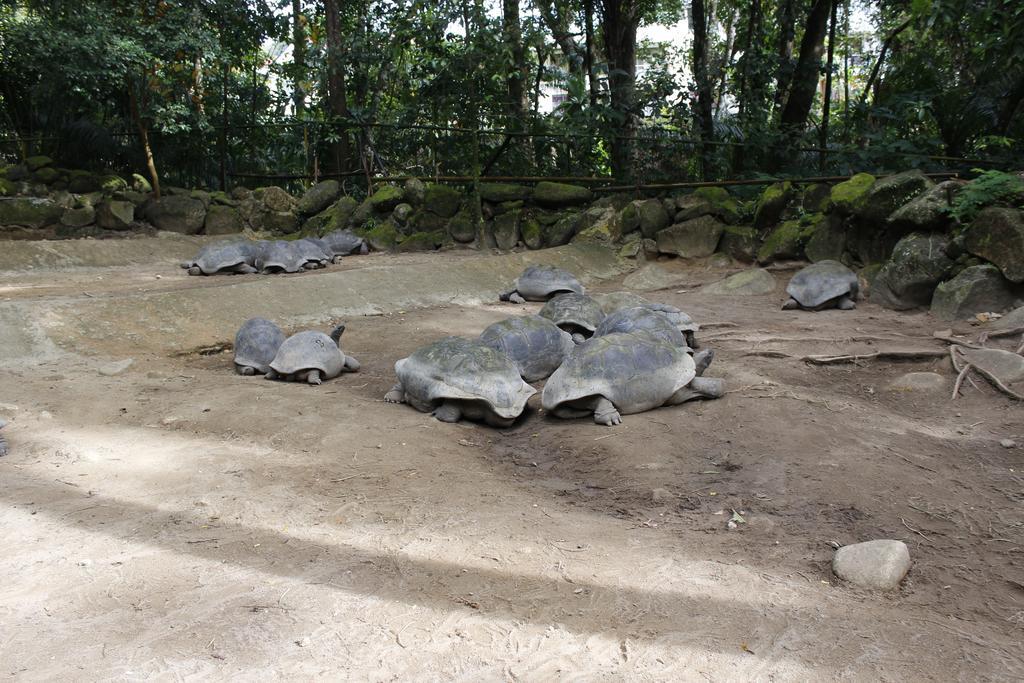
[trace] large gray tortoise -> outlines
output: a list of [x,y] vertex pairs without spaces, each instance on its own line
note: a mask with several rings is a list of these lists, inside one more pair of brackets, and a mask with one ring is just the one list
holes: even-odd
[[645,306],[638,306],[618,310],[605,317],[597,327],[594,333],[594,337],[605,336],[609,334],[643,331],[658,337],[674,345],[685,349],[689,349],[684,334],[666,316]]
[[520,304],[526,301],[546,301],[552,297],[564,293],[571,293],[584,294],[584,288],[575,276],[565,270],[550,265],[532,265],[527,267],[515,281],[511,289],[500,294],[499,300]]
[[223,241],[207,245],[201,248],[194,260],[181,263],[181,267],[187,269],[189,275],[238,274],[249,274],[258,272],[255,264],[260,252],[259,243],[246,240],[240,241]]
[[345,256],[357,253],[363,255],[367,254],[369,250],[368,244],[365,239],[356,235],[349,230],[336,230],[324,235],[321,239],[331,251],[334,256]]
[[0,456],[5,456],[8,452],[8,446],[5,438],[2,432],[3,428],[8,423],[2,418],[0,418]]
[[790,298],[783,305],[783,310],[803,309],[815,311],[833,307],[843,310],[855,309],[859,290],[859,282],[856,274],[842,263],[832,260],[824,260],[805,267],[793,276],[787,286],[786,291]]
[[572,335],[573,340],[577,343],[581,343],[593,334],[600,322],[605,318],[605,314],[600,305],[592,298],[583,294],[569,293],[558,295],[548,301],[540,311],[539,315],[551,320],[561,328]]
[[303,269],[307,260],[292,242],[281,240],[262,242],[256,262],[257,269],[264,273],[295,273]]
[[395,367],[398,382],[385,396],[385,401],[393,403],[407,403],[422,412],[433,413],[434,417],[443,422],[456,422],[462,418],[482,422],[495,427],[508,427],[525,411],[526,402],[537,390],[524,382],[516,365],[504,354],[479,341],[450,336],[419,349],[409,356],[396,362]]
[[286,337],[282,330],[274,323],[266,319],[257,317],[247,320],[236,333],[234,345],[234,362],[236,370],[239,374],[250,376],[257,374],[266,374],[270,369],[270,364],[274,359]]
[[718,398],[724,394],[724,381],[699,376],[713,358],[713,352],[705,351],[693,358],[680,347],[648,333],[639,331],[630,333],[616,333],[593,338],[576,347],[563,364],[549,379],[542,393],[542,407],[556,417],[571,418],[592,415],[597,424],[612,425],[621,424],[621,415],[636,413],[667,405],[674,405],[698,398]]
[[288,338],[281,345],[266,374],[266,379],[280,379],[288,381],[308,382],[313,385],[317,385],[344,372],[355,372],[361,367],[356,359],[342,352],[340,339],[346,325],[340,325],[331,332],[330,336],[318,331],[303,331]]
[[546,378],[559,367],[568,353],[575,345],[570,334],[562,330],[549,319],[534,315],[510,318],[493,324],[486,328],[479,337],[480,341],[509,357],[517,366],[523,379],[527,382],[539,381]]

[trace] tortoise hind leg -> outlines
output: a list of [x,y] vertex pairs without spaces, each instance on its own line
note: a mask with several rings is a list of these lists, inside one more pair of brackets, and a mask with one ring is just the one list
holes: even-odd
[[278,379],[280,377],[276,371],[272,369],[268,369],[265,375],[265,379],[272,380]]
[[594,423],[610,426],[621,424],[622,419],[620,414],[612,403],[607,399],[599,396],[594,405]]
[[256,374],[254,367],[241,365],[236,364],[236,370],[238,374],[245,376],[252,376]]
[[455,401],[443,401],[433,412],[433,416],[440,421],[450,423],[458,422],[462,416],[462,411]]
[[348,372],[355,372],[360,369],[361,365],[355,358],[351,356],[345,355],[344,363],[343,367],[343,371]]
[[308,371],[305,378],[306,382],[311,385],[317,385],[317,386],[322,384],[321,373],[319,370],[313,369]]
[[799,304],[794,298],[790,298],[782,305],[782,310],[795,310],[800,308]]
[[848,294],[839,298],[836,304],[836,308],[843,310],[852,310],[856,308],[856,304],[853,300]]

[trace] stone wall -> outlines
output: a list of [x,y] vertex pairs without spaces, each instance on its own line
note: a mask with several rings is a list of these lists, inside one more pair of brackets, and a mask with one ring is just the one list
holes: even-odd
[[899,310],[931,305],[937,315],[953,319],[987,304],[993,312],[1018,300],[1024,279],[1024,193],[982,210],[968,226],[956,223],[948,208],[967,183],[959,179],[936,183],[917,170],[880,178],[862,173],[836,185],[813,184],[800,187],[788,181],[768,185],[756,198],[744,201],[724,187],[709,186],[639,198],[634,194],[595,194],[589,188],[546,181],[531,185],[489,182],[479,186],[479,202],[468,188],[410,180],[403,184],[381,185],[362,201],[344,195],[338,181],[323,180],[296,198],[277,186],[216,192],[167,187],[161,200],[153,198],[147,181],[137,173],[130,179],[56,168],[50,159],[39,157],[0,170],[0,238],[107,237],[134,231],[164,230],[188,234],[227,235],[242,232],[258,237],[314,235],[346,228],[364,236],[375,250],[418,251],[457,247],[507,250],[552,248],[573,241],[603,242],[628,258],[703,258],[719,252],[739,262],[764,264],[788,260],[839,260],[859,270],[876,303]]

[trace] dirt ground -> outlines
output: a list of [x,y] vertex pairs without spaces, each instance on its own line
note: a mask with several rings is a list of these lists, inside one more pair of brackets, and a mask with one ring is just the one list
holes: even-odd
[[[925,314],[899,314],[863,302],[855,312],[781,312],[785,272],[774,295],[741,298],[702,295],[699,286],[729,272],[672,262],[685,284],[646,296],[678,306],[706,325],[698,339],[718,352],[708,375],[725,377],[731,391],[723,399],[629,415],[618,428],[547,418],[534,397],[527,417],[508,430],[439,422],[408,407],[383,403],[396,359],[445,334],[476,335],[486,324],[540,305],[449,305],[349,319],[344,349],[362,362],[362,370],[316,388],[234,375],[230,353],[161,355],[111,342],[56,344],[36,359],[0,362],[0,407],[12,453],[0,462],[0,675],[18,680],[160,680],[231,679],[820,681],[1017,680],[1024,678],[1024,487],[1024,448],[1003,448],[1002,438],[1024,443],[1024,410],[979,380],[954,402],[948,359],[816,366],[792,359],[745,355],[771,349],[795,355],[943,347],[930,336],[942,325]],[[190,278],[162,261],[148,266],[0,274],[0,297],[45,320],[52,306],[139,290],[230,287],[234,278]],[[882,595],[846,586],[830,573],[833,546],[877,538],[903,539],[914,564],[901,590]],[[949,385],[937,393],[889,390],[890,380],[909,371],[940,371]],[[438,268],[453,266],[449,255],[366,257],[375,268],[436,259]],[[596,283],[594,292],[621,289],[621,277]],[[135,362],[121,373],[109,363],[127,357]],[[728,529],[734,510],[746,523]]]

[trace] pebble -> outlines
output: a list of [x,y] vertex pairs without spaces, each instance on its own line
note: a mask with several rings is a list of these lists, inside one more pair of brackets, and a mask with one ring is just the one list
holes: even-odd
[[1000,445],[1005,448],[1009,449],[1016,448],[1018,444],[1014,440],[1010,439],[1004,439],[1000,441]]
[[900,541],[883,539],[864,542],[841,547],[836,551],[832,565],[833,572],[840,578],[863,588],[883,590],[891,590],[897,588],[911,567],[909,551],[905,543]]
[[133,365],[135,359],[129,358],[124,360],[111,363],[100,366],[98,370],[100,375],[110,377],[119,375],[124,372]]

